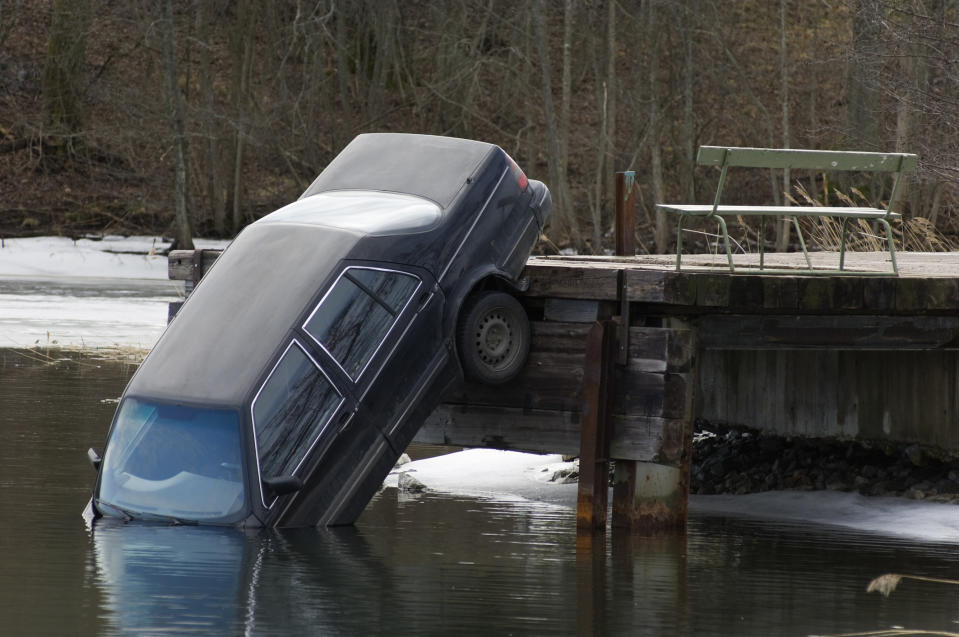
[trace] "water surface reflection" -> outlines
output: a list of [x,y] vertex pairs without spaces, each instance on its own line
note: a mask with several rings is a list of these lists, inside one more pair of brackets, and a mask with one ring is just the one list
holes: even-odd
[[576,538],[574,509],[553,504],[429,493],[411,497],[386,488],[375,497],[354,528],[246,532],[234,529],[98,523],[90,530],[79,517],[95,476],[83,453],[90,446],[101,446],[115,403],[133,367],[83,359],[52,362],[0,349],[0,476],[6,507],[0,530],[0,625],[5,635],[227,634],[274,635],[381,634],[828,635],[901,626],[959,633],[959,591],[933,584],[907,581],[888,599],[864,591],[870,578],[888,571],[956,578],[959,568],[956,544],[937,544],[796,523],[788,524],[693,512],[687,538]]

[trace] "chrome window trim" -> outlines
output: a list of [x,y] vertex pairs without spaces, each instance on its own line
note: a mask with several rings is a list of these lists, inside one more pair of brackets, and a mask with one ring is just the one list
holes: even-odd
[[[354,383],[358,383],[370,365],[377,356],[385,343],[396,328],[399,316],[405,312],[422,287],[423,283],[420,277],[410,272],[401,270],[382,267],[357,265],[352,265],[343,269],[303,323],[301,328],[318,347],[323,350],[343,373],[348,378]],[[340,362],[325,346],[322,342],[308,330],[307,326],[336,286],[350,269],[362,269],[393,273],[411,277],[418,282],[406,302],[394,316],[391,325],[362,368],[354,377],[347,372]]]
[[[372,388],[376,380],[382,372],[386,365],[417,319],[419,315],[418,312],[405,326],[401,335],[395,340],[392,348],[389,353],[383,361],[364,390],[362,395],[358,398],[358,402],[362,402],[368,393]],[[428,297],[426,302],[423,304],[423,308],[427,307],[433,300],[435,293],[431,292]]]
[[318,434],[311,443],[306,453],[290,474],[295,475],[311,452],[333,418],[339,411],[345,401],[345,397],[319,363],[310,354],[308,350],[294,337],[278,358],[266,378],[260,386],[251,403],[250,410],[252,435],[256,460],[257,478],[262,502],[265,508],[271,509],[278,498],[274,498],[270,504],[266,503],[261,470],[256,428],[255,406],[264,388],[270,381],[279,365],[293,346],[297,346],[313,365],[317,368],[330,384],[334,391],[340,396],[340,400]]

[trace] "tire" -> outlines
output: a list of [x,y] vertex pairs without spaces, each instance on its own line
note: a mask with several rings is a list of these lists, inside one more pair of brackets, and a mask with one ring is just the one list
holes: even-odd
[[521,304],[511,294],[495,291],[486,291],[472,294],[464,303],[457,328],[457,346],[462,367],[467,378],[491,385],[503,384],[515,378],[525,366],[529,350],[530,332],[528,317]]

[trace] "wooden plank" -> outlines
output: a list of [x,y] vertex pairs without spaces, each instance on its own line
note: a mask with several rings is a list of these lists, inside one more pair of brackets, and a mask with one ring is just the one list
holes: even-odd
[[618,267],[609,263],[597,264],[586,264],[574,262],[536,260],[530,259],[521,277],[528,278],[530,286],[524,295],[534,297],[557,297],[573,299],[588,299],[614,301],[618,299],[617,277]]
[[955,311],[959,297],[959,282],[955,279],[937,278],[913,279],[897,279],[895,287],[895,297],[894,304],[896,312],[909,313],[917,312],[922,313],[933,311]]
[[531,329],[531,350],[538,352],[581,353],[585,352],[585,342],[590,326],[579,323],[570,323],[547,321],[534,321],[530,323]]
[[550,297],[545,300],[544,311],[544,318],[548,321],[574,322],[581,323],[592,323],[596,321],[609,319],[612,315],[611,308],[597,300],[585,299],[570,299]]
[[414,442],[453,446],[509,449],[540,453],[559,453],[571,455],[579,455],[579,412],[495,407],[489,406],[442,404],[427,418],[414,438]]
[[492,405],[522,409],[579,410],[582,399],[583,352],[561,353],[531,351],[527,365],[517,378],[505,385],[495,386],[472,382],[465,383],[448,398],[449,403],[467,405]]
[[690,306],[695,305],[697,297],[697,287],[698,279],[688,273],[671,271],[639,269],[630,269],[625,271],[626,283],[626,292],[630,301],[634,303],[651,303]]
[[[536,453],[558,453],[578,456],[580,440],[580,415],[578,411],[529,410],[487,406],[442,404],[425,421],[413,441],[419,443],[463,447],[479,447],[520,450]],[[610,420],[610,458],[617,459],[647,461],[674,458],[676,433],[684,424],[678,420],[635,416],[613,415]]]
[[959,317],[943,316],[807,315],[777,316],[732,315],[709,315],[698,319],[700,345],[705,349],[803,349],[818,348],[841,349],[905,349],[909,350],[951,348],[959,348]]
[[615,391],[611,400],[613,413],[619,415],[640,415],[648,417],[681,418],[685,411],[684,398],[688,389],[687,374],[673,374],[634,372],[620,368],[616,374]]
[[[194,264],[193,259],[195,250],[174,250],[169,253],[168,258],[168,278],[172,280],[193,280],[194,274]],[[203,274],[209,269],[219,256],[222,251],[209,249],[211,250],[203,250]]]

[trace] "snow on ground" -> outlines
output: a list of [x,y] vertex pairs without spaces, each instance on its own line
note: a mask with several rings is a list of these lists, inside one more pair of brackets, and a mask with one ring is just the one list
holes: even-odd
[[[39,277],[79,277],[137,279],[167,279],[167,257],[159,253],[170,247],[170,242],[159,237],[139,236],[127,237],[107,236],[100,239],[83,238],[75,240],[65,237],[46,237],[3,239],[0,249],[0,277],[34,278]],[[196,248],[224,248],[227,241],[195,239]]]
[[[757,494],[733,496],[692,496],[690,500],[690,516],[723,516],[803,523],[833,527],[923,542],[959,543],[959,509],[956,505],[883,497],[865,497],[857,494],[831,491],[772,491]],[[538,502],[575,509],[577,485],[549,481],[557,472],[574,467],[576,463],[563,462],[559,455],[541,455],[485,449],[474,449],[412,462],[396,467],[384,485],[396,488],[399,474],[410,473],[430,491],[507,502]]]
[[561,455],[543,455],[488,449],[471,449],[451,454],[410,462],[395,469],[385,481],[385,486],[396,487],[399,475],[407,472],[432,491],[489,499],[503,502],[516,501],[534,501],[575,507],[577,487],[576,483],[564,484],[549,481],[556,472],[576,463],[563,463]]
[[690,509],[694,515],[721,515],[807,523],[834,526],[886,536],[905,538],[925,542],[959,543],[959,506],[944,503],[928,502],[892,497],[868,497],[853,493],[830,491],[772,491],[762,493],[742,495],[691,496]]

